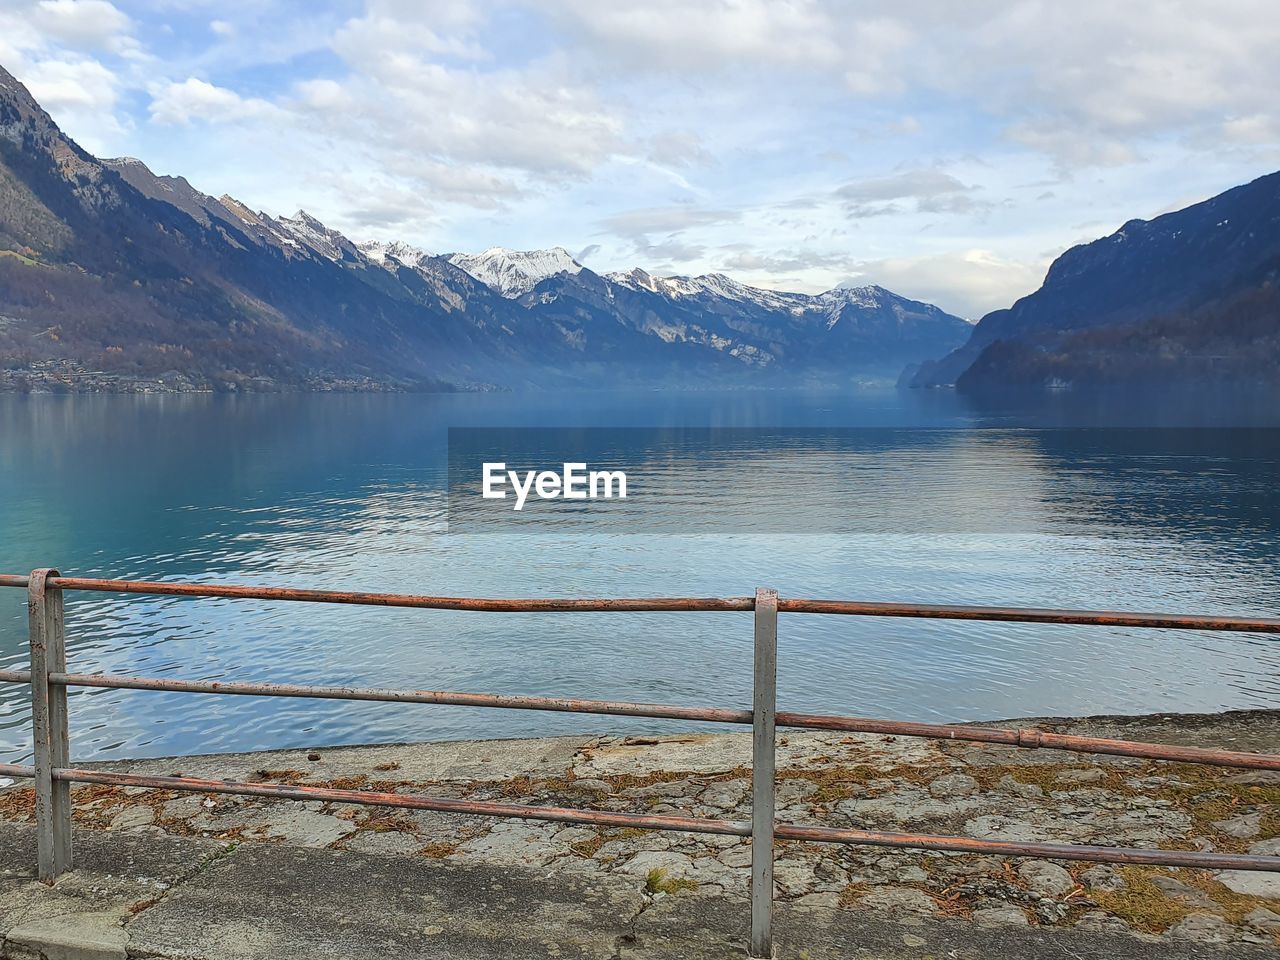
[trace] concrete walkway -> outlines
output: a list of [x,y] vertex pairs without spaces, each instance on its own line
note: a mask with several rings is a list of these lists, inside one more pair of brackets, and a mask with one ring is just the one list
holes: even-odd
[[[79,832],[76,837],[78,869],[50,888],[33,881],[34,837],[30,828],[5,824],[0,849],[0,925],[4,957],[100,960],[125,957],[236,960],[324,958],[399,960],[497,960],[501,958],[581,958],[585,960],[708,960],[744,956],[748,905],[740,898],[648,894],[640,884],[605,875],[590,876],[363,854],[353,851],[245,844],[233,846],[207,840],[124,833]],[[1069,930],[980,926],[964,922],[876,916],[871,911],[783,905],[777,920],[778,957],[812,960],[843,958],[942,958],[970,960],[1004,957],[1032,960],[1175,960],[1276,957],[1274,949],[1244,945],[1198,945]]]
[[[4,957],[344,958],[393,957],[743,957],[748,919],[749,845],[742,838],[500,819],[330,803],[95,785],[73,787],[76,871],[49,888],[34,882],[33,795],[28,783],[0,789],[0,935]],[[1259,957],[1280,955],[1280,874],[1122,866],[781,841],[776,848],[777,945],[782,958],[946,958]],[[779,737],[777,807],[780,821],[969,836],[1280,855],[1280,772],[1227,769],[908,738],[791,731]],[[673,734],[331,748],[113,762],[94,766],[143,774],[299,784],[514,803],[745,820],[749,815],[749,734]],[[1061,732],[1280,753],[1280,713],[1216,715],[1018,722]]]

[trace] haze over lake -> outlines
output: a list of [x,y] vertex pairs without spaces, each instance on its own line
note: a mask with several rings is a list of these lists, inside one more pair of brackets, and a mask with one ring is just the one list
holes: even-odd
[[[789,596],[1280,615],[1280,436],[1272,405],[1187,397],[1180,404],[1058,393],[1025,407],[979,408],[948,391],[773,392],[75,397],[0,396],[0,572],[54,564],[68,574],[479,596],[742,596],[765,584]],[[748,614],[507,615],[67,593],[70,669],[168,677],[347,684],[749,706],[752,626]],[[1280,706],[1280,645],[1261,637],[1203,633],[785,615],[780,622],[779,708],[929,720],[1228,709]],[[793,441],[752,452],[751,496],[804,519],[790,532],[774,513],[760,522],[682,535],[594,526],[542,532],[446,534],[447,428],[480,426],[617,428],[617,460],[642,464],[658,456],[634,427],[854,428],[836,451]],[[72,754],[79,758],[126,757],[358,742],[524,736],[587,731],[680,729],[654,721],[441,707],[72,690]],[[0,684],[0,760],[30,757],[28,688]],[[0,589],[0,668],[26,664],[26,617],[23,591]],[[713,519],[742,500],[741,486],[707,482],[691,512]],[[682,470],[709,469],[708,451],[686,450]],[[826,515],[839,534],[813,532]]]

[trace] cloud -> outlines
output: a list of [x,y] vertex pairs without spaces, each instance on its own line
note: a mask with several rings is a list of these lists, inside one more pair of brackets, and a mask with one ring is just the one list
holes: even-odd
[[1033,122],[1012,124],[1004,132],[1005,139],[1051,157],[1062,172],[1091,168],[1123,166],[1139,161],[1141,154],[1130,141],[1102,135],[1083,136],[1076,130],[1058,125],[1056,121],[1051,123]]
[[132,27],[131,19],[107,0],[40,0],[30,10],[31,22],[47,40],[78,49],[102,49],[120,53],[131,52],[137,48],[128,35]]
[[72,60],[42,59],[27,68],[22,78],[35,99],[60,123],[74,125],[80,143],[92,152],[102,153],[105,145],[119,140],[127,125],[116,116],[121,84],[117,75],[97,60],[77,58]]
[[644,0],[613,0],[604,4],[595,0],[551,0],[539,6],[596,54],[631,69],[702,72],[764,64],[808,67],[815,63],[835,65],[843,59],[829,5],[808,0],[781,3],[774,0]]
[[515,180],[478,166],[466,166],[437,161],[427,161],[409,156],[400,155],[392,158],[384,170],[407,184],[427,186],[435,199],[447,202],[459,203],[479,209],[498,210],[521,196],[521,188]]
[[691,206],[677,205],[678,206],[643,208],[623,211],[601,219],[598,224],[608,232],[630,239],[656,234],[669,234],[693,227],[730,222],[740,218],[740,213],[729,210],[703,209]]
[[1019,298],[1037,289],[1042,281],[1048,265],[1047,259],[1031,262],[1003,257],[989,250],[975,248],[957,252],[862,261],[856,264],[853,281],[859,283],[874,282],[905,296],[936,304],[958,315],[975,319],[990,311],[1010,306]]
[[853,55],[848,57],[849,67],[845,70],[843,78],[846,87],[852,94],[869,97],[877,95],[901,93],[908,87],[909,78],[900,70],[906,51],[915,42],[916,33],[905,24],[888,16],[879,17],[853,18],[845,48]]
[[133,124],[119,111],[121,96],[126,86],[123,73],[145,59],[133,34],[134,25],[130,18],[107,0],[11,0],[0,3],[0,63],[20,78],[56,122],[73,129],[81,144],[91,151],[102,151],[109,143],[118,142]]
[[725,73],[756,95],[799,81],[822,97],[838,87],[855,103],[942,100],[952,108],[992,119],[1006,140],[1051,158],[1062,170],[1140,162],[1143,141],[1219,126],[1222,116],[1277,118],[1280,105],[1270,93],[1280,86],[1280,23],[1271,0],[1227,0],[1209,5],[1197,0],[1081,0],[1067,5],[1033,0],[979,0],[961,5],[948,0],[864,0],[854,8],[840,0],[796,0],[784,4],[762,0],[529,0],[574,38],[575,53],[604,76],[652,74],[693,78]]
[[84,111],[110,111],[116,103],[119,83],[116,75],[96,60],[84,59],[73,61],[46,60],[39,62],[26,73],[26,83],[32,94],[46,109],[61,112],[69,110]]
[[707,227],[737,221],[741,215],[738,211],[700,208],[690,205],[644,208],[623,211],[600,219],[597,223],[605,232],[626,240],[634,253],[650,262],[687,263],[699,260],[706,251],[706,244],[684,240],[684,233],[692,228]]
[[906,200],[913,201],[911,209],[925,213],[967,213],[987,206],[970,195],[974,189],[951,175],[935,169],[920,169],[887,176],[849,182],[833,191],[850,217],[859,218],[899,213],[905,209],[895,201]]
[[296,82],[293,96],[276,102],[310,132],[411,182],[446,193],[449,201],[485,209],[516,195],[587,178],[616,157],[641,158],[644,145],[628,136],[622,118],[575,76],[569,59],[559,54],[519,65],[496,65],[482,42],[487,14],[485,7],[464,2],[436,2],[429,7],[392,0],[370,0],[360,16],[350,18],[334,33],[330,46],[344,69],[335,75]]
[[1244,144],[1280,144],[1280,117],[1273,114],[1255,113],[1245,116],[1236,116],[1224,120],[1221,127],[1221,138],[1233,143]]
[[185,125],[195,122],[220,124],[240,122],[266,116],[275,116],[280,112],[268,102],[258,98],[245,98],[233,91],[197,78],[190,78],[181,82],[170,82],[160,85],[155,91],[149,108],[151,119],[157,123],[167,125]]
[[702,138],[694,131],[667,131],[658,134],[650,141],[648,157],[656,163],[676,167],[683,167],[707,165],[713,161],[712,155],[703,145]]
[[27,83],[72,136],[97,153],[141,155],[155,166],[274,210],[305,207],[355,234],[395,231],[434,249],[474,249],[492,244],[589,246],[601,269],[678,264],[689,271],[732,270],[819,290],[865,267],[971,313],[999,304],[1040,268],[1040,252],[1075,237],[1070,225],[1086,218],[1102,232],[1182,197],[1202,198],[1272,167],[1280,156],[1280,23],[1271,0],[1078,0],[1068,6],[1037,0],[859,0],[432,0],[319,0],[311,5],[99,0],[0,0],[0,61]]
[[677,234],[654,243],[646,240],[636,241],[635,252],[647,262],[658,265],[655,269],[672,269],[673,264],[687,264],[701,261],[706,251],[704,244],[685,242]]
[[443,0],[431,4],[429,8],[403,0],[368,0],[362,16],[352,18],[345,23],[334,38],[333,46],[350,60],[365,60],[382,56],[392,61],[408,57],[421,58],[426,54],[444,54],[471,59],[482,59],[487,57],[475,31],[484,21],[479,7],[472,3]]
[[852,257],[842,254],[824,254],[810,251],[792,252],[783,252],[773,255],[767,255],[756,252],[744,251],[726,257],[723,262],[724,269],[789,275],[814,270],[848,270],[853,268],[854,261]]
[[365,234],[371,230],[395,228],[401,230],[412,228],[419,229],[430,219],[431,207],[420,198],[398,194],[383,196],[375,194],[365,197],[352,197],[342,223],[353,225],[351,229],[359,236]]

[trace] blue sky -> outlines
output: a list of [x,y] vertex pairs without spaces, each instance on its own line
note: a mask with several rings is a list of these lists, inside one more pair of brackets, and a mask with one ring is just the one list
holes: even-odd
[[70,135],[99,156],[130,155],[214,195],[226,193],[275,216],[304,208],[355,239],[404,239],[434,252],[562,245],[599,272],[638,266],[663,274],[720,271],[762,287],[814,291],[849,282],[875,282],[973,318],[1033,290],[1062,249],[1280,168],[1280,13],[1272,0],[1073,0],[911,0],[847,2],[812,0],[449,0],[282,3],[265,0],[0,0],[0,62],[23,81]]

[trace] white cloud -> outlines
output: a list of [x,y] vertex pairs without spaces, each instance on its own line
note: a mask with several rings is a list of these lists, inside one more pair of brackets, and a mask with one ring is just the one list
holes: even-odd
[[503,71],[480,74],[406,56],[358,61],[364,73],[341,84],[342,91],[361,106],[357,114],[322,107],[313,99],[308,122],[321,124],[326,132],[338,138],[377,141],[384,151],[514,170],[536,179],[553,180],[586,175],[615,154],[636,152],[638,146],[627,141],[621,119],[601,107],[590,91],[569,84],[556,63],[526,72]]
[[445,0],[434,2],[428,7],[404,0],[368,0],[363,15],[347,21],[334,37],[334,47],[349,59],[365,62],[383,57],[394,59],[405,57],[421,58],[425,55],[447,54],[467,58],[485,58],[484,49],[479,43],[474,31],[483,21],[479,8],[470,3]]
[[1280,23],[1271,0],[1077,0],[1068,6],[1035,0],[629,0],[357,0],[306,5],[184,2],[188,16],[170,31],[155,5],[89,0],[0,0],[0,61],[26,82],[66,129],[92,151],[139,154],[163,172],[184,173],[213,193],[230,190],[255,205],[287,212],[301,205],[357,235],[395,232],[432,249],[474,249],[492,244],[588,247],[600,269],[676,266],[682,273],[728,269],[756,282],[822,289],[854,274],[975,315],[1037,285],[1044,250],[1080,236],[1081,221],[1100,233],[1184,197],[1201,198],[1266,171],[1280,156]]
[[672,234],[689,228],[738,220],[740,213],[729,210],[704,209],[686,205],[626,210],[604,218],[598,222],[606,231],[627,238],[644,237],[655,234]]
[[778,83],[781,68],[810,76],[810,85],[841,84],[854,100],[873,101],[922,94],[995,118],[1011,141],[1054,157],[1063,168],[1133,162],[1141,157],[1139,139],[1186,133],[1188,128],[1219,124],[1222,114],[1278,116],[1280,106],[1270,92],[1280,86],[1280,20],[1272,0],[1221,0],[1213,5],[1194,0],[1081,0],[1065,5],[1037,0],[978,0],[960,5],[948,0],[864,0],[854,7],[838,0],[771,3],[766,0],[530,0],[567,26],[583,59],[596,58],[609,75],[660,71],[695,76],[723,70]]
[[23,64],[20,77],[33,96],[57,123],[75,129],[78,142],[88,150],[95,153],[111,152],[110,145],[122,139],[129,127],[129,121],[117,115],[121,84],[117,74],[95,59],[72,56],[72,60],[46,57]]
[[699,208],[691,205],[678,205],[668,207],[646,208],[623,211],[601,219],[598,224],[605,232],[625,240],[631,252],[656,269],[677,264],[687,264],[701,261],[707,249],[706,244],[685,238],[690,229],[737,222],[741,215],[738,211]]
[[793,275],[817,269],[825,271],[835,270],[846,271],[853,267],[853,258],[843,254],[825,254],[813,251],[802,250],[766,254],[744,251],[729,255],[723,261],[723,268],[730,271],[744,271],[774,274]]
[[901,69],[901,63],[915,39],[915,32],[901,22],[887,17],[855,18],[851,28],[851,35],[843,48],[848,52],[844,80],[847,89],[855,95],[866,96],[900,93],[907,88],[909,78]]
[[651,139],[649,146],[649,159],[658,164],[674,167],[683,167],[707,165],[713,162],[713,156],[705,147],[701,138],[696,131],[686,130],[663,131]]
[[1007,258],[985,249],[969,249],[957,252],[863,261],[856,265],[854,279],[858,282],[875,282],[905,296],[937,304],[950,312],[975,319],[992,310],[1010,306],[1016,299],[1038,289],[1048,265],[1048,259],[1030,262]]
[[1234,116],[1223,121],[1220,135],[1226,140],[1234,143],[1253,144],[1280,144],[1280,117],[1274,114],[1255,113],[1245,116]]
[[938,169],[917,169],[886,176],[849,182],[836,189],[835,194],[843,203],[850,217],[866,217],[897,213],[903,210],[896,201],[911,200],[913,210],[926,213],[967,213],[984,206],[970,195],[974,189],[953,176]]
[[25,82],[34,97],[48,110],[61,114],[69,112],[111,111],[115,105],[118,93],[118,81],[116,75],[96,60],[89,59],[70,61],[46,59],[35,64],[26,72]]
[[130,18],[107,0],[39,0],[30,10],[31,21],[48,39],[78,48],[119,50],[131,28]]
[[815,63],[833,65],[840,63],[843,55],[828,5],[811,0],[780,2],[773,0],[658,0],[615,0],[605,3],[594,0],[549,0],[539,5],[573,33],[612,60],[641,70],[676,69],[697,72],[755,64],[810,66]]
[[236,123],[266,116],[275,117],[279,112],[273,105],[259,98],[245,98],[233,91],[197,78],[190,78],[181,82],[169,82],[156,87],[149,109],[152,120],[158,123],[184,125],[194,122],[219,123]]
[[135,26],[129,17],[107,0],[37,0],[33,2],[16,2],[0,3],[0,63],[16,74],[57,122],[74,131],[82,146],[94,152],[110,151],[110,145],[123,139],[133,124],[120,110],[120,99],[126,84],[119,64],[133,65],[145,58],[132,32]]

